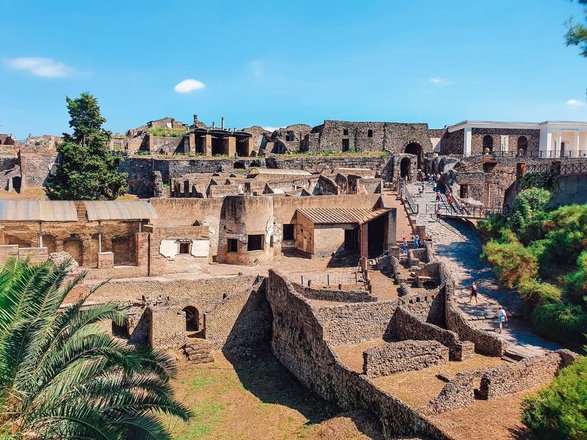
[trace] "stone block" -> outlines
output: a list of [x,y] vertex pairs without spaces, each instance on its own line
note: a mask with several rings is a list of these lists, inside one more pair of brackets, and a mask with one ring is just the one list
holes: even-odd
[[114,268],[114,253],[112,252],[99,252],[98,255],[98,269],[110,269]]

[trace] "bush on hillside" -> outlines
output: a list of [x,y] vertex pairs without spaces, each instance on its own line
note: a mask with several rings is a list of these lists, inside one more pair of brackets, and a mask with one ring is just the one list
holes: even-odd
[[554,302],[536,306],[533,311],[531,317],[532,324],[536,332],[553,340],[563,343],[570,343],[581,344],[585,343],[585,338],[584,334],[587,333],[587,314],[580,306],[568,304],[561,302]]
[[566,284],[569,295],[574,301],[582,301],[587,295],[587,250],[580,254],[577,260],[578,270],[570,274],[566,278]]
[[541,222],[546,213],[546,207],[550,200],[552,195],[548,190],[537,188],[532,188],[520,192],[514,203],[512,215],[508,220],[508,224],[515,233],[520,236],[526,235],[530,226],[535,231],[537,227]]
[[522,404],[522,420],[529,429],[529,438],[540,439],[563,439],[582,440],[587,439],[587,358],[583,357],[571,365],[563,369],[550,385],[536,394],[525,399]]
[[560,289],[549,283],[539,281],[535,279],[531,279],[520,285],[519,292],[527,305],[532,309],[538,305],[560,302],[561,301],[562,293]]
[[514,288],[536,277],[538,269],[538,262],[536,257],[526,248],[518,242],[513,242],[501,243],[492,239],[483,248],[483,257],[494,266],[497,275],[501,284],[508,288]]

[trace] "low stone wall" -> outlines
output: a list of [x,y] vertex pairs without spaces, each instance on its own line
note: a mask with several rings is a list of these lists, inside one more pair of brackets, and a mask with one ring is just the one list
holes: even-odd
[[515,364],[507,364],[486,370],[481,379],[480,390],[480,397],[486,399],[493,398],[529,389],[541,385],[549,383],[555,376],[566,364],[572,358],[572,352],[565,350],[565,359],[559,351],[542,356],[525,359]]
[[392,329],[390,324],[398,302],[374,302],[372,303],[359,303],[320,308],[315,311],[315,317],[322,327],[324,340],[333,345],[354,344],[380,338],[393,339]]
[[407,340],[398,342],[386,343],[367,350],[363,354],[364,363],[363,367],[363,371],[367,376],[372,378],[401,372],[418,370],[436,365],[449,363],[449,349],[437,341],[417,340]]
[[483,370],[477,370],[475,371],[458,373],[455,378],[445,385],[437,397],[430,402],[425,412],[427,414],[438,414],[447,411],[467,407],[473,404],[475,400],[475,389],[479,379],[483,375]]
[[424,322],[415,315],[411,313],[403,307],[398,307],[394,315],[396,335],[398,339],[405,340],[430,340],[437,341],[448,348],[449,352],[450,360],[459,361],[469,358],[473,355],[474,345],[467,341],[460,341],[457,334],[452,331],[444,329],[432,324]]
[[[345,410],[363,409],[371,411],[380,417],[386,438],[415,435],[427,438],[448,440],[447,436],[427,419],[419,414],[403,401],[377,388],[369,378],[346,367],[333,352],[329,344],[323,337],[323,328],[308,300],[298,293],[288,281],[276,271],[270,270],[267,289],[267,296],[273,315],[272,350],[280,362],[305,385],[325,399],[336,403]],[[333,309],[341,309],[349,306],[340,306]]]
[[305,287],[295,283],[292,283],[295,289],[305,297],[309,299],[338,302],[347,303],[370,302],[374,302],[378,299],[368,293],[370,292],[359,290],[349,291],[329,289],[316,289]]

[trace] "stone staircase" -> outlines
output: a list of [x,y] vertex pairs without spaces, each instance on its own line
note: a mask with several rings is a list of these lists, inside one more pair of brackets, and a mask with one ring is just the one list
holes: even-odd
[[181,349],[184,355],[190,363],[197,364],[207,363],[214,362],[214,359],[212,355],[212,346],[208,342],[203,339],[190,339]]

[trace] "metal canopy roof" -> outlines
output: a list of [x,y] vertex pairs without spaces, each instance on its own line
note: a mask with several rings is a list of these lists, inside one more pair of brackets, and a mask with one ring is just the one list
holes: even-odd
[[296,210],[314,224],[364,224],[390,211],[390,209],[379,209],[373,210],[365,208],[301,208]]
[[0,200],[0,221],[17,221],[24,222],[28,221],[43,222],[65,222],[78,220],[77,212],[73,201],[58,201],[36,200]]
[[128,201],[82,201],[87,211],[87,217],[89,221],[125,220],[145,220],[158,218],[158,215],[151,204],[144,201],[132,200]]

